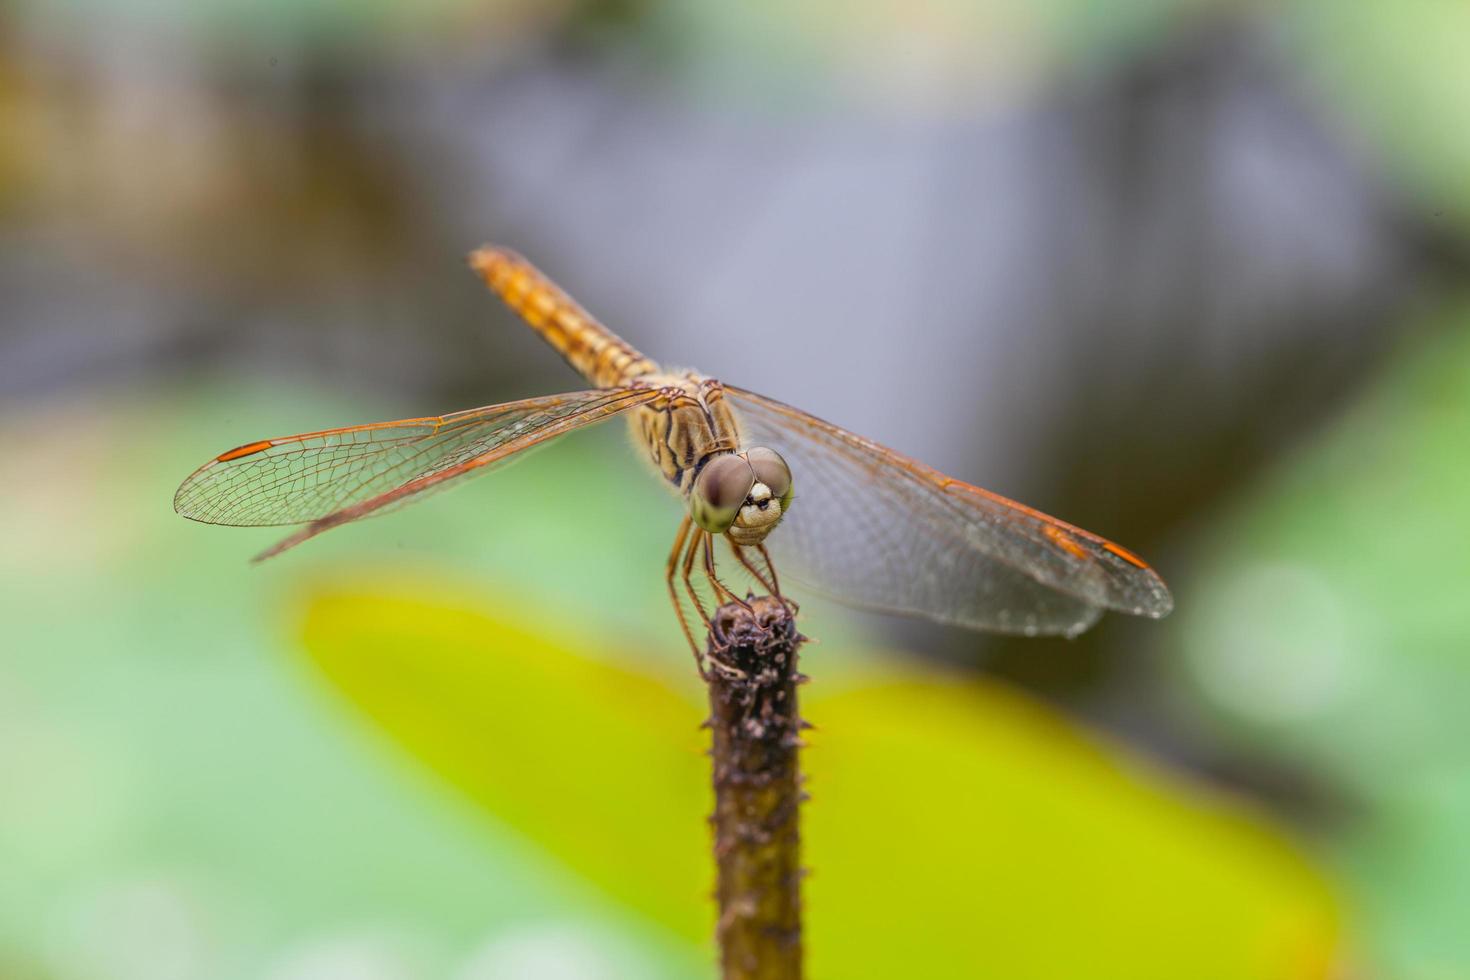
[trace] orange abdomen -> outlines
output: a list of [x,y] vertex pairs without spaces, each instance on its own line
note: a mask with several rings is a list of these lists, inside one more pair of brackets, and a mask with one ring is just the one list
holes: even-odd
[[505,303],[525,320],[578,371],[597,387],[612,387],[625,383],[632,378],[656,371],[658,366],[593,318],[530,263],[514,252],[495,246],[485,246],[470,254],[470,265]]

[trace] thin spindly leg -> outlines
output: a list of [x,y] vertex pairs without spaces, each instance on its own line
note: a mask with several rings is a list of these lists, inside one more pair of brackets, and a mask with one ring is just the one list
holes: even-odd
[[709,532],[703,532],[701,536],[702,540],[703,562],[706,575],[715,591],[716,596],[722,603],[727,601],[736,603],[748,610],[751,608],[747,602],[739,597],[721,581],[716,572],[713,549],[713,535]]
[[699,546],[702,539],[700,531],[696,530],[690,535],[683,558],[681,577],[685,589],[692,601],[707,631],[712,629],[713,625],[709,615],[692,582],[692,574]]
[[793,615],[799,613],[799,605],[794,601],[783,596],[780,590],[777,574],[770,556],[764,544],[759,542],[756,547],[765,563],[770,579],[773,594],[783,602],[791,611]]
[[732,551],[736,558],[768,594],[778,596],[779,592],[774,582],[766,577],[747,557],[743,548],[727,537]]
[[691,526],[691,520],[687,515],[682,521],[666,566],[666,582],[677,619],[694,656],[697,669],[702,679],[708,679],[703,657],[687,621],[684,609],[678,595],[675,579]]
[[[691,580],[697,550],[703,549],[704,571],[715,593],[715,598],[717,602],[733,601],[750,610],[750,606],[738,598],[715,575],[710,541],[711,533],[697,529],[691,538],[684,562],[683,577],[686,588],[693,599],[708,628],[713,629],[710,619],[706,614]],[[710,667],[728,677],[745,678],[747,674],[737,668],[722,663],[717,659],[708,659]]]

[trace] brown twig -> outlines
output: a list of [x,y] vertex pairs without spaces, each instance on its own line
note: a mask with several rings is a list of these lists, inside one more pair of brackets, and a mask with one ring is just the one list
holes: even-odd
[[798,806],[801,799],[798,751],[801,743],[796,687],[803,679],[797,671],[797,649],[802,641],[789,608],[778,599],[762,596],[720,606],[713,619],[708,641],[713,767],[716,805],[713,817],[719,912],[717,931],[725,980],[789,980],[802,974]]

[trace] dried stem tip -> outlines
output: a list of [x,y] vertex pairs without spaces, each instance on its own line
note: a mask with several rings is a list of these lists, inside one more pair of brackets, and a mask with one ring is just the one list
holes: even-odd
[[798,818],[800,723],[797,707],[797,649],[802,640],[790,611],[779,599],[762,596],[718,608],[708,640],[713,765],[716,806],[713,818],[718,878],[719,921],[717,927],[724,978],[800,978],[801,969],[800,879]]

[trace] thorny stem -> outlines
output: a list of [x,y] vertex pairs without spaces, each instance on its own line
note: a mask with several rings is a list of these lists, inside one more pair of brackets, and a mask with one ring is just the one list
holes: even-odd
[[725,980],[791,980],[802,975],[798,806],[802,798],[798,763],[801,723],[797,709],[796,686],[805,679],[797,671],[797,650],[802,640],[788,606],[778,599],[762,596],[720,606],[713,618],[708,640],[713,770],[716,804],[713,818],[719,912],[717,932]]

